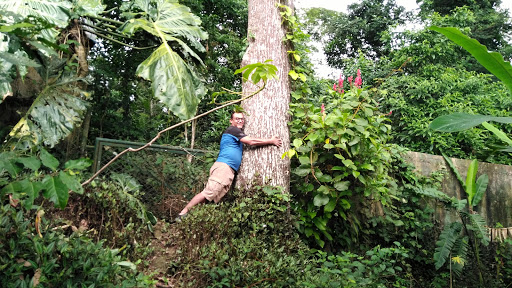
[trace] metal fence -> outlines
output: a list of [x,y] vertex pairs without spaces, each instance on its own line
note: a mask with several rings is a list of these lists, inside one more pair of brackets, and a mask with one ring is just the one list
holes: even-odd
[[[153,145],[138,152],[129,152],[120,157],[104,170],[100,176],[107,178],[113,173],[124,174],[131,176],[141,185],[142,201],[146,204],[147,208],[160,218],[172,217],[182,209],[187,200],[202,190],[207,179],[210,165],[214,162],[217,151],[210,151],[162,145]],[[94,161],[92,169],[94,173],[107,163],[119,153],[128,148],[139,148],[147,143],[142,143],[116,140],[103,138],[97,138],[95,144]],[[187,157],[191,158],[191,162],[188,161]]]

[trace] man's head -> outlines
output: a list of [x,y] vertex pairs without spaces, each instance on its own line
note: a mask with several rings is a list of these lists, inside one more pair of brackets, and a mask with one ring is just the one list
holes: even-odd
[[241,129],[243,129],[245,122],[244,114],[243,113],[239,113],[235,112],[231,114],[231,118],[230,121],[231,125],[237,127]]

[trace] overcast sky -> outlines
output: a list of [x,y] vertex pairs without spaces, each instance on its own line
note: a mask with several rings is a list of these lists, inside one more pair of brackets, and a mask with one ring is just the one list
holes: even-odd
[[[361,2],[356,0],[294,0],[296,8],[303,8],[320,7],[343,12],[347,12],[347,6],[353,3]],[[396,0],[397,4],[405,7],[407,11],[417,9],[418,5],[416,4],[416,0]],[[509,13],[512,13],[512,0],[502,0],[502,4],[501,7],[509,10]]]
[[[294,3],[296,9],[318,7],[347,13],[347,6],[353,3],[362,2],[357,0],[295,0]],[[322,53],[315,53],[310,57],[315,67],[316,75],[325,78],[335,78],[342,72],[328,67],[325,57]],[[405,7],[407,11],[412,11],[418,9],[418,5],[416,4],[416,0],[396,0],[397,5],[400,5]],[[512,15],[512,0],[502,0],[501,8],[509,10],[509,15]]]

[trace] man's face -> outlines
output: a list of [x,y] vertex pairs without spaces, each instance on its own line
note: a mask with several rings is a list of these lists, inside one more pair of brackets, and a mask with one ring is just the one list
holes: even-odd
[[244,113],[234,113],[231,119],[230,120],[231,125],[236,127],[242,129],[245,123]]

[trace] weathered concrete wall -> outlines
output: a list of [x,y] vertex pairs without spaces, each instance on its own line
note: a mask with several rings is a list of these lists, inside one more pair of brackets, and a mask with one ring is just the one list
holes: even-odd
[[[481,175],[486,173],[489,177],[489,184],[486,192],[482,200],[475,210],[485,219],[489,227],[495,227],[496,223],[500,223],[505,227],[512,227],[512,166],[494,164],[479,162],[478,168],[477,179]],[[436,171],[442,170],[446,171],[442,184],[442,191],[448,195],[457,197],[459,199],[465,199],[467,198],[458,181],[447,165],[443,157],[434,155],[414,152],[409,152],[405,157],[410,163],[414,165],[419,173],[427,176]],[[471,160],[451,159],[464,181],[466,177],[466,173]],[[449,222],[458,220],[455,214],[446,214],[446,211],[440,207],[436,213],[439,220]]]

